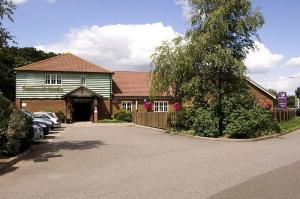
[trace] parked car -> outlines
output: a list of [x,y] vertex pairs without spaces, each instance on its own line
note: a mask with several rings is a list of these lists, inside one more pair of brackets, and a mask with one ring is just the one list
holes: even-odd
[[23,109],[20,110],[28,117],[32,119],[33,123],[33,124],[38,125],[42,128],[43,132],[44,135],[50,134],[49,133],[52,123],[51,122],[42,118],[34,118],[31,112],[29,112]]
[[54,129],[54,123],[51,119],[50,116],[49,116],[45,114],[41,114],[38,112],[34,112],[33,114],[32,112],[32,117],[36,119],[42,119],[48,122],[49,122],[50,128],[53,129]]
[[46,118],[52,120],[50,121],[54,122],[54,127],[61,127],[61,122],[58,117],[57,117],[55,113],[51,112],[35,112],[34,115],[39,115]]
[[37,118],[33,118],[33,124],[38,125],[42,128],[44,135],[45,135],[49,134],[50,130],[50,126],[47,121],[45,121],[42,119]]
[[43,130],[39,125],[37,125],[33,124],[32,126],[33,134],[34,132],[33,140],[38,140],[44,137]]
[[41,118],[49,120],[53,123],[53,128],[60,127],[61,125],[61,123],[60,123],[58,118],[51,117],[47,112],[34,112],[33,115],[34,118]]

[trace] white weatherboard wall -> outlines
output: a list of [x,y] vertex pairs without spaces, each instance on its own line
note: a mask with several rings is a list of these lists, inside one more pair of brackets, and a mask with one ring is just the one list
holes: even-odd
[[[81,86],[80,81],[80,75],[86,75],[86,83],[85,87],[102,96],[108,99],[111,95],[112,89],[112,81],[111,74],[91,73],[75,73],[57,72],[53,73],[41,72],[23,72],[17,71],[16,78],[16,98],[24,98],[22,99],[37,98],[41,99],[44,98],[51,99],[60,98],[64,95],[77,88]],[[62,85],[45,85],[45,74],[62,74]],[[27,91],[23,89],[24,85],[26,87],[38,88],[45,87],[50,87],[56,88],[61,87],[63,91],[50,91],[46,90],[42,91]]]

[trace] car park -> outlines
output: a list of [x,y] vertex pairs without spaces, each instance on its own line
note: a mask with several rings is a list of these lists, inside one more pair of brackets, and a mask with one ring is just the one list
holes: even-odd
[[33,124],[38,125],[42,128],[43,132],[44,136],[45,135],[49,134],[51,126],[53,125],[51,121],[46,120],[42,118],[34,118],[31,112],[29,112],[23,109],[20,110],[27,116],[25,117],[27,117],[31,118],[33,123]]
[[55,113],[51,112],[34,112],[33,115],[38,117],[42,117],[48,119],[49,119],[54,123],[54,127],[57,128],[57,127],[61,127],[61,123],[59,119],[56,115]]
[[54,129],[54,123],[50,118],[49,116],[45,114],[41,114],[37,112],[33,112],[35,113],[32,113],[32,117],[36,119],[40,119],[48,122],[50,127],[50,129]]
[[32,116],[35,118],[43,118],[43,119],[51,121],[53,125],[54,126],[50,128],[58,127],[62,126],[61,125],[58,118],[51,117],[47,112],[35,112],[31,114],[33,115]]

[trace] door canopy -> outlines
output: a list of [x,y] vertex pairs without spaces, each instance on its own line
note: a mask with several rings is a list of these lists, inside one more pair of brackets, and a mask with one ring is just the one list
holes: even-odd
[[98,95],[98,94],[83,86],[82,86],[78,88],[77,88],[63,96],[63,98],[104,98],[100,95]]

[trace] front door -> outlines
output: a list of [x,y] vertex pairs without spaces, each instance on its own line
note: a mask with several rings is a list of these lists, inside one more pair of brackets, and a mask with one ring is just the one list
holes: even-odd
[[93,100],[91,99],[73,99],[72,102],[72,121],[74,122],[87,121],[91,121],[92,115],[93,114],[92,109]]

